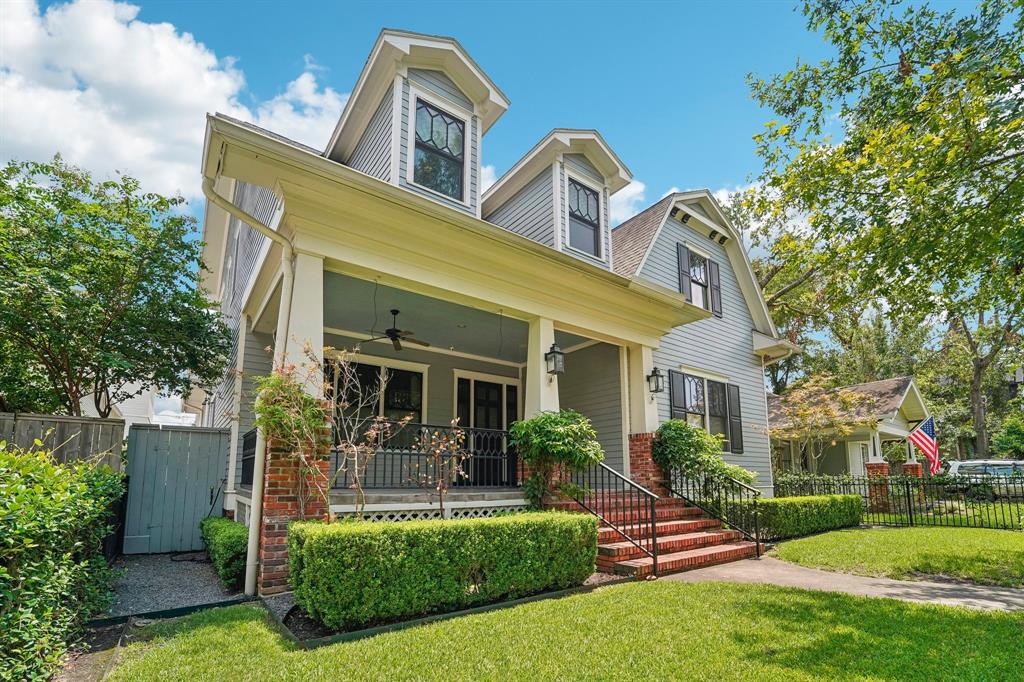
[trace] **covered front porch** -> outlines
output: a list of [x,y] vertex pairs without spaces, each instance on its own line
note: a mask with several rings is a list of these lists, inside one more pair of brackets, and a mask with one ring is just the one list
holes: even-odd
[[863,428],[846,435],[827,439],[821,444],[811,444],[803,448],[793,441],[772,441],[772,447],[780,472],[832,475],[849,475],[859,477],[868,476],[868,464],[874,462],[885,463],[898,448],[907,462],[916,461],[913,449],[906,440],[908,430],[879,423],[878,428]]

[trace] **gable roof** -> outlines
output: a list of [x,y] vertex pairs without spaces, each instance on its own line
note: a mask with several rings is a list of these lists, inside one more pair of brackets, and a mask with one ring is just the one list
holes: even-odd
[[[911,376],[903,376],[870,382],[838,387],[822,393],[822,399],[831,402],[837,413],[852,422],[873,419],[883,420],[893,416],[904,407],[908,400],[918,403],[919,412],[914,413],[926,418],[928,412]],[[780,428],[789,426],[785,418],[784,408],[787,397],[771,393],[767,394],[769,428]],[[869,400],[852,407],[843,408],[839,396],[841,392],[852,392],[867,396]]]
[[[708,189],[672,193],[612,230],[612,250],[615,255],[614,269],[617,274],[633,278],[640,272],[664,225],[675,208],[690,217],[689,226],[700,225],[725,237],[724,248],[750,311],[756,331],[772,339],[780,339],[772,320],[748,256],[737,231]],[[703,208],[696,208],[693,204],[698,203]]]

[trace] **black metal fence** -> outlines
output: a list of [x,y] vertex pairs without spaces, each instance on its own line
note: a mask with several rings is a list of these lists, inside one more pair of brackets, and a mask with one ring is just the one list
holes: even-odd
[[[334,488],[350,488],[358,469],[362,489],[397,489],[432,487],[443,477],[453,487],[474,487],[497,488],[518,486],[517,458],[508,443],[508,434],[505,430],[459,427],[415,423],[397,424],[390,430],[383,429],[374,454],[356,466],[351,455],[338,448],[332,451],[332,479]],[[457,442],[458,454],[448,452],[439,458],[434,458],[432,444],[445,437],[451,442]]]
[[831,494],[852,494],[861,496],[864,510],[864,523],[871,525],[894,526],[948,526],[1024,530],[1024,475],[992,476],[985,475],[953,476],[944,475],[930,478],[920,478],[908,476],[880,477],[820,476],[780,477],[775,483],[774,492],[776,497],[786,497]]
[[758,501],[761,494],[758,490],[736,479],[700,472],[686,473],[678,469],[670,472],[668,486],[670,493],[675,497],[681,498],[698,507],[727,526],[742,533],[747,539],[758,543],[756,555],[760,556],[760,540],[764,540],[760,532]]
[[599,462],[583,470],[569,474],[570,486],[563,486],[562,490],[588,511],[598,517],[602,524],[611,528],[620,536],[652,559],[652,575],[658,575],[657,525],[656,506],[658,496],[603,463]]

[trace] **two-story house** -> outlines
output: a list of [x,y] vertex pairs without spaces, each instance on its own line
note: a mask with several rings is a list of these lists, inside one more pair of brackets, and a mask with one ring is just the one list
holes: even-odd
[[[454,515],[479,515],[524,504],[514,458],[503,435],[512,422],[548,409],[573,408],[592,419],[612,471],[650,486],[649,467],[636,464],[661,420],[678,416],[726,437],[726,459],[758,472],[758,485],[770,492],[771,473],[762,367],[794,350],[777,335],[738,235],[707,190],[672,194],[612,230],[608,202],[632,180],[629,169],[596,130],[554,128],[489,189],[480,191],[484,138],[511,103],[455,39],[386,29],[380,34],[325,150],[315,149],[221,114],[208,116],[202,168],[208,205],[204,223],[205,259],[210,269],[201,284],[216,296],[235,333],[234,369],[211,396],[205,423],[234,429],[225,508],[242,520],[259,518],[263,443],[252,429],[252,377],[271,371],[271,354],[300,361],[302,346],[359,349],[358,364],[364,382],[388,378],[377,409],[381,416],[443,426],[457,418],[476,454],[449,508]],[[418,456],[413,447],[376,457],[363,485],[373,492],[368,509],[379,518],[431,517],[437,508],[416,495],[407,468]],[[340,479],[331,504],[340,513],[353,509],[346,482]],[[666,390],[659,390],[657,375],[668,377]]]

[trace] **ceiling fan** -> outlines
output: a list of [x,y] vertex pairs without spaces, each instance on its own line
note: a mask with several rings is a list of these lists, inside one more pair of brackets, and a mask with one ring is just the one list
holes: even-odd
[[367,341],[374,341],[387,338],[391,340],[393,346],[396,351],[402,351],[402,341],[404,341],[426,347],[430,345],[429,343],[413,338],[414,332],[397,328],[397,315],[401,312],[397,309],[391,309],[390,312],[393,317],[393,326],[385,330],[382,335],[368,339]]

